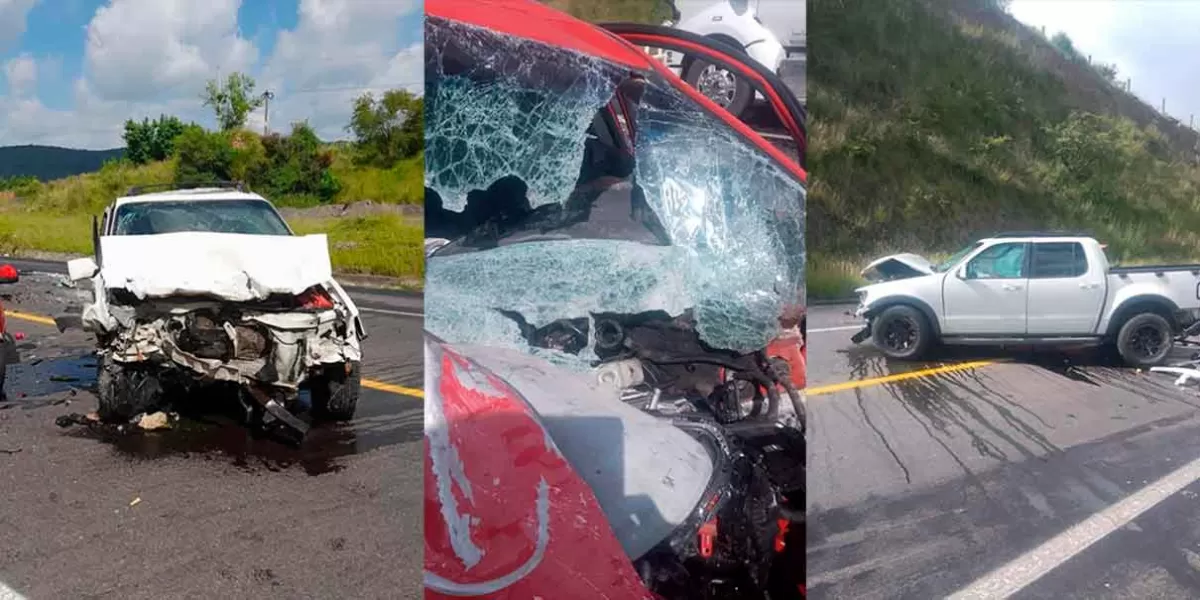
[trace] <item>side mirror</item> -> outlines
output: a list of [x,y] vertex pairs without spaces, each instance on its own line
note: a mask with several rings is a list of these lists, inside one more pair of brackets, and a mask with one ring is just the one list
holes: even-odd
[[99,270],[98,266],[94,259],[90,257],[75,259],[71,260],[67,262],[69,278],[73,281],[78,281],[90,279],[96,275]]
[[19,280],[19,272],[12,264],[4,264],[0,266],[0,284],[17,283]]
[[965,265],[958,268],[955,272],[956,277],[961,280],[966,280],[970,278],[967,275],[967,269]]

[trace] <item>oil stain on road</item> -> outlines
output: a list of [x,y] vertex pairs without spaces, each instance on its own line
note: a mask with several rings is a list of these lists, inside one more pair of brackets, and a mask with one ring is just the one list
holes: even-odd
[[[412,443],[422,439],[423,407],[403,400],[394,394],[363,389],[355,419],[345,424],[321,424],[313,427],[299,446],[286,443],[268,434],[248,428],[237,419],[238,405],[234,398],[215,392],[202,392],[176,406],[181,415],[169,430],[142,431],[135,425],[114,426],[96,423],[79,413],[62,417],[60,425],[67,427],[66,435],[94,439],[110,446],[122,455],[135,460],[153,460],[168,457],[194,457],[206,460],[229,460],[236,468],[257,472],[273,472],[297,467],[312,476],[342,470],[344,458],[395,445]],[[33,360],[9,367],[6,384],[7,398],[0,402],[0,411],[19,409],[30,410],[50,406],[65,406],[85,412],[95,407],[94,391],[97,363],[93,354]]]

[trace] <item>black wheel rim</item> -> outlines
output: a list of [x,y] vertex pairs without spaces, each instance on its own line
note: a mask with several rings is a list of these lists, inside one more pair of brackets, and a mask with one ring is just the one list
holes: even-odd
[[917,324],[912,318],[900,317],[891,320],[884,324],[882,342],[889,349],[895,351],[907,351],[915,346],[919,338],[919,332]]
[[1136,355],[1142,358],[1152,358],[1160,354],[1167,342],[1166,335],[1161,329],[1152,325],[1144,325],[1139,327],[1131,334],[1130,343],[1130,347]]

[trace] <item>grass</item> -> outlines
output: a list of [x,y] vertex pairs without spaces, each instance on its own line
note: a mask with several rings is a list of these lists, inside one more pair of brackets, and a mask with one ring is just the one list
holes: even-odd
[[1069,229],[1092,233],[1109,245],[1111,256],[1124,263],[1158,260],[1195,261],[1200,242],[1200,171],[1168,122],[1153,124],[1129,97],[1091,67],[1055,58],[1057,49],[998,10],[992,0],[903,0],[881,3],[811,0],[812,45],[820,50],[809,63],[811,125],[808,161],[813,179],[808,199],[809,297],[815,299],[842,295],[860,283],[856,274],[867,259],[903,250],[931,256],[953,251],[973,239],[998,231],[1018,229]]
[[[139,166],[123,163],[109,163],[99,171],[48,182],[24,184],[18,189],[0,190],[0,253],[19,254],[31,251],[86,255],[91,253],[91,219],[132,186],[171,181],[175,165],[167,161]],[[416,283],[423,281],[423,227],[419,221],[395,215],[385,214],[350,218],[293,218],[288,221],[300,233],[326,232],[329,236],[334,270],[340,273],[393,277]],[[349,203],[365,200],[391,204],[419,204],[423,198],[423,157],[417,156],[387,170],[355,166],[340,158],[334,165],[335,174],[344,185],[336,202]],[[303,198],[276,199],[280,205],[307,205]]]
[[290,224],[297,233],[326,233],[330,239],[331,258],[335,267],[339,272],[387,276],[421,281],[424,275],[423,240],[423,222],[394,215],[375,215],[355,218],[295,218],[290,220]]

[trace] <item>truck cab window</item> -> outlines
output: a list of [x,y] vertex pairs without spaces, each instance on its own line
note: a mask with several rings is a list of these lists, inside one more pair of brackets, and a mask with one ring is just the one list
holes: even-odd
[[1032,257],[1030,278],[1073,278],[1082,276],[1087,270],[1087,259],[1081,244],[1074,242],[1046,242],[1034,244]]
[[1016,279],[1023,278],[1027,243],[1004,243],[987,248],[971,260],[966,266],[966,274],[969,279]]

